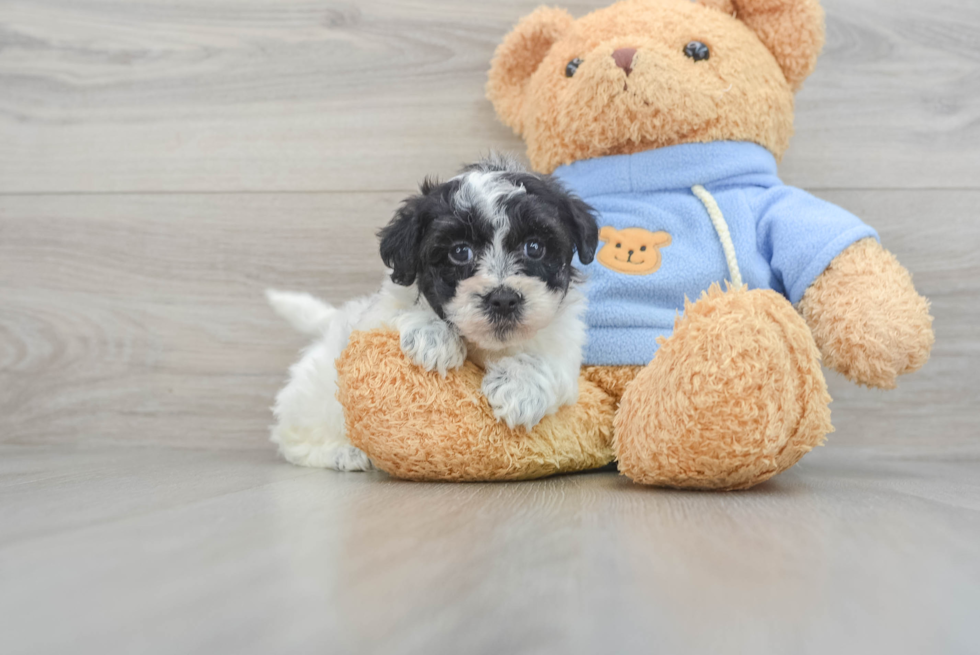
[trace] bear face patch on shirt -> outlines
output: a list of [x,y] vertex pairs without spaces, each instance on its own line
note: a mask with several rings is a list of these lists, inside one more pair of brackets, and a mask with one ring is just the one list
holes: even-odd
[[605,243],[596,256],[597,261],[610,270],[629,275],[646,275],[656,272],[660,267],[663,260],[659,249],[669,246],[672,240],[669,233],[662,231],[654,232],[638,227],[632,227],[618,230],[610,226],[601,227],[599,239]]

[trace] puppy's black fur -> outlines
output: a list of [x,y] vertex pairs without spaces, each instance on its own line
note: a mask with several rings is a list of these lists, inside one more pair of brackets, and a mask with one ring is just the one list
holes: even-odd
[[[481,266],[488,266],[487,258],[491,256],[502,259],[500,251],[491,252],[495,234],[507,225],[502,243],[512,273],[539,278],[553,291],[566,292],[576,273],[571,265],[575,252],[584,265],[593,261],[598,242],[598,228],[594,209],[568,191],[555,178],[517,170],[506,159],[491,159],[464,169],[460,176],[442,184],[428,178],[421,186],[420,194],[406,199],[390,223],[379,232],[381,258],[393,271],[391,278],[396,283],[407,287],[416,282],[421,293],[440,317],[446,318],[442,307],[453,299],[459,282],[475,274]],[[468,174],[492,174],[496,188],[523,188],[523,192],[507,193],[489,203],[460,202],[461,192]],[[462,245],[472,249],[472,259],[464,265],[450,260],[450,251]],[[537,260],[525,254],[525,244],[536,242],[544,247],[544,255]],[[492,208],[493,216],[484,214],[488,206]]]

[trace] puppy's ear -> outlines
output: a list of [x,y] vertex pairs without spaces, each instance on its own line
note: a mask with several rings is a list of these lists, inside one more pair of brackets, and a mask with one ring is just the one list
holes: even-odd
[[565,10],[549,7],[540,7],[521,20],[498,47],[492,60],[486,94],[493,104],[499,118],[516,132],[521,133],[523,129],[522,113],[528,82],[550,50],[553,44],[560,40],[572,26],[574,19]]
[[599,230],[594,209],[575,195],[565,193],[564,202],[560,210],[561,217],[571,229],[579,259],[583,265],[589,264],[593,261],[598,244]]
[[391,280],[397,284],[407,286],[413,284],[418,274],[421,263],[420,256],[420,247],[426,221],[424,208],[427,201],[427,195],[435,184],[426,179],[421,188],[421,194],[406,199],[387,226],[379,231],[381,257],[385,265],[392,269]]
[[562,183],[554,177],[531,174],[517,178],[528,194],[554,207],[557,211],[559,219],[563,222],[570,234],[581,262],[586,265],[593,261],[598,244],[599,232],[595,210],[589,205],[575,195],[566,190]]

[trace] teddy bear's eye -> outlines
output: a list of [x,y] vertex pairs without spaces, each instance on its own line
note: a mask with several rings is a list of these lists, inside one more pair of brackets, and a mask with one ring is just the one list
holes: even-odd
[[641,252],[645,252],[647,250],[647,246],[643,245],[645,246],[641,246],[640,250]]
[[693,41],[685,45],[684,54],[695,61],[699,61],[708,60],[710,56],[709,48],[703,43],[699,41]]
[[578,58],[574,58],[568,63],[566,67],[565,72],[566,77],[573,77],[579,67],[582,63],[582,59]]

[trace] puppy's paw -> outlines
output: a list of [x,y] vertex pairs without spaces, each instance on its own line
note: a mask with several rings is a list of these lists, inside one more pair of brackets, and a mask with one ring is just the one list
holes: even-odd
[[352,446],[338,446],[332,450],[327,468],[330,468],[339,471],[353,472],[358,471],[369,471],[376,470],[376,468],[365,453],[359,449],[351,445]]
[[285,424],[276,425],[272,433],[272,441],[278,444],[280,454],[291,463],[300,466],[331,469],[341,471],[365,471],[376,470],[366,453],[352,445],[343,433],[331,428],[328,422],[297,426]]
[[422,323],[399,326],[401,350],[415,363],[427,371],[437,371],[444,377],[449,370],[461,367],[466,360],[467,350],[465,343],[452,326],[442,320],[435,320]]
[[520,426],[530,429],[539,423],[543,417],[555,411],[556,400],[555,395],[548,381],[534,365],[534,362],[523,360],[528,356],[520,356],[512,358],[506,358],[489,366],[483,379],[482,390],[498,420],[503,422],[511,429]]

